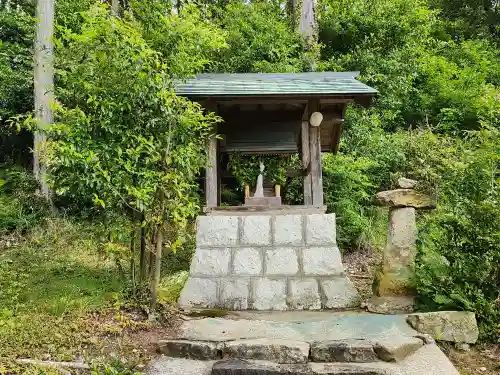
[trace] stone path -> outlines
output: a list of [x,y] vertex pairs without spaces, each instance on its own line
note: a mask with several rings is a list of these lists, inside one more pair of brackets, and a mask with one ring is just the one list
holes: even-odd
[[183,323],[177,340],[159,341],[159,350],[167,355],[151,363],[148,375],[277,375],[281,374],[296,375],[428,375],[459,375],[451,363],[432,340],[420,335],[406,324],[404,315],[385,316],[364,313],[298,312],[238,312],[228,318],[206,318],[189,320]]
[[362,313],[301,312],[268,312],[264,313],[254,312],[237,312],[234,320],[219,318],[209,318],[198,320],[186,321],[181,328],[180,338],[190,340],[224,341],[247,338],[257,338],[280,339],[300,341],[311,341],[351,339],[366,339],[385,338],[393,336],[414,336],[418,333],[408,326],[403,315],[381,315]]

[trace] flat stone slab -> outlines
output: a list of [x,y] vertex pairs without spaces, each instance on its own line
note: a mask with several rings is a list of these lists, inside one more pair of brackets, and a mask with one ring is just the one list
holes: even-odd
[[411,356],[400,362],[396,365],[399,369],[400,375],[460,375],[451,362],[439,348],[436,344],[429,344],[431,345],[426,345],[421,348]]
[[436,204],[434,200],[428,196],[418,192],[412,189],[394,189],[396,190],[385,191],[377,193],[375,196],[376,201],[380,204],[391,207],[412,207],[418,209],[431,209],[436,207]]
[[223,346],[222,352],[224,357],[237,358],[272,361],[280,364],[301,363],[306,363],[308,360],[310,345],[305,342],[286,340],[252,339],[254,340],[238,340],[226,342]]
[[216,361],[205,361],[165,357],[167,356],[163,356],[151,362],[145,374],[152,375],[211,375],[213,366]]
[[213,365],[212,375],[278,375],[282,374],[291,375],[394,375],[398,373],[391,370],[377,367],[362,366],[351,364],[304,364],[286,365],[263,361],[252,361],[235,359],[237,360],[226,360],[218,362]]
[[311,345],[311,353],[310,357],[312,362],[375,362],[379,360],[374,350],[372,343],[366,340],[354,339],[349,339],[347,340],[337,340],[317,342],[313,342]]
[[424,342],[420,338],[412,337],[398,336],[400,337],[393,337],[389,339],[383,339],[376,342],[374,346],[374,349],[378,357],[385,361],[389,362],[396,361],[401,361],[414,353],[423,346]]
[[[411,356],[398,363],[391,363],[383,362],[350,364],[346,363],[316,363],[289,365],[281,365],[260,361],[250,361],[255,364],[266,365],[271,365],[274,372],[267,373],[263,372],[226,372],[220,362],[210,361],[201,361],[184,359],[161,357],[152,362],[146,372],[149,375],[227,375],[245,374],[260,375],[268,374],[277,375],[283,374],[291,375],[295,374],[320,375],[340,375],[345,374],[352,375],[356,374],[389,375],[460,375],[449,360],[434,343],[422,347]],[[276,372],[276,369],[289,371],[287,372]],[[290,369],[295,367],[295,371],[291,373]],[[211,368],[218,363],[215,369]]]
[[418,313],[408,315],[407,321],[411,326],[415,328],[418,332],[431,335],[436,340],[473,344],[477,341],[479,334],[476,318],[474,312],[452,311],[442,311],[440,312]]
[[237,313],[235,320],[219,318],[208,318],[197,320],[185,321],[180,328],[179,338],[186,340],[212,341],[217,342],[244,339],[254,339],[265,338],[309,342],[335,340],[358,339],[374,340],[399,336],[413,337],[419,334],[407,325],[405,315],[382,315],[363,313],[346,313],[338,314],[326,312],[304,312],[277,312],[257,313],[245,312]]
[[161,353],[167,356],[172,357],[201,360],[214,360],[219,359],[217,344],[212,342],[179,340],[159,340],[158,346]]
[[361,306],[366,308],[369,312],[381,314],[396,314],[413,313],[415,304],[414,297],[408,296],[402,296],[398,297],[392,296],[385,296],[381,297],[375,296],[370,297],[367,301]]

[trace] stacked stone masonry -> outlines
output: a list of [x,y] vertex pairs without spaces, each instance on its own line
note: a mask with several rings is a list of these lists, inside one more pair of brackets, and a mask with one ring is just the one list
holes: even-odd
[[299,215],[270,215],[252,216],[238,215],[216,216],[199,216],[197,224],[197,249],[191,264],[190,275],[178,303],[183,307],[220,308],[231,310],[302,310],[341,309],[359,306],[359,299],[356,289],[344,273],[340,252],[336,244],[335,214],[307,214]]

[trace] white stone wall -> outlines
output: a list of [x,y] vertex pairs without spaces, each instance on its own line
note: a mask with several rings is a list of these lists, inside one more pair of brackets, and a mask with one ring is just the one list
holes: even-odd
[[254,309],[259,310],[317,310],[322,308],[339,309],[358,306],[359,302],[358,294],[352,283],[345,277],[340,252],[336,244],[335,214],[304,214],[302,215],[272,215],[250,216],[239,215],[217,216],[199,216],[197,224],[197,249],[191,265],[190,276],[180,297],[179,304],[185,307],[217,307],[232,310]]

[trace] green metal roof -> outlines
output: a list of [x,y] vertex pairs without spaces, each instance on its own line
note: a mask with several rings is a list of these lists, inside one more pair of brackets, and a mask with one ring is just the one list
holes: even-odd
[[378,91],[355,79],[360,72],[318,72],[304,73],[263,74],[257,73],[239,74],[201,74],[184,82],[180,82],[175,85],[175,91],[177,95],[189,97],[232,97],[265,96],[339,96],[343,95],[350,96],[374,96]]

